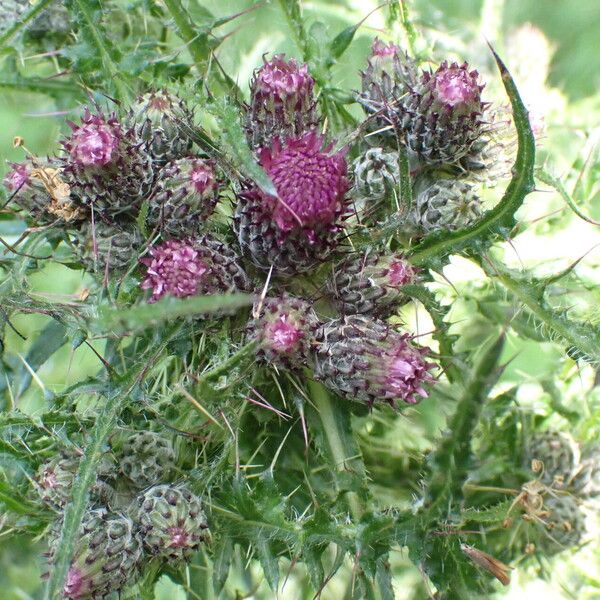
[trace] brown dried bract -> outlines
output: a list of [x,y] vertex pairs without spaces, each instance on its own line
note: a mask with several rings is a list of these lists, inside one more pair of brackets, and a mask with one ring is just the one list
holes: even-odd
[[52,200],[46,208],[48,212],[62,218],[66,221],[71,221],[81,218],[85,215],[82,210],[74,205],[70,198],[71,190],[69,185],[60,178],[60,170],[48,167],[40,167],[34,169],[31,173],[31,177],[40,181]]

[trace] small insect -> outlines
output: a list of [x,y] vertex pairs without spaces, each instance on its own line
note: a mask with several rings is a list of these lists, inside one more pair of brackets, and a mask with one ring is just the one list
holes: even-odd
[[465,543],[461,543],[460,546],[461,551],[476,565],[484,569],[501,582],[504,586],[508,586],[510,583],[510,574],[509,572],[512,568],[490,555]]

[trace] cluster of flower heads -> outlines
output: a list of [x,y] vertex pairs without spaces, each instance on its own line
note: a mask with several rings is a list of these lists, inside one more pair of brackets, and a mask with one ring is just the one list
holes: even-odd
[[539,549],[548,557],[582,544],[592,533],[593,525],[600,501],[600,452],[597,444],[579,445],[569,432],[551,430],[536,433],[529,438],[523,449],[522,459],[523,475],[530,479],[522,487],[521,504],[525,513],[523,521],[514,523],[511,519],[506,525],[511,540],[510,544],[529,555]]
[[[378,233],[380,221],[392,217],[402,240],[467,227],[482,214],[476,183],[503,171],[503,159],[513,147],[503,111],[484,103],[478,74],[466,64],[443,62],[437,69],[420,71],[417,62],[393,45],[375,40],[356,100],[366,109],[365,136],[352,147],[342,147],[324,135],[325,125],[318,112],[315,84],[307,66],[277,54],[254,72],[249,103],[241,108],[249,149],[274,186],[269,188],[235,174],[216,157],[196,148],[192,139],[194,114],[183,100],[167,90],[147,93],[121,114],[88,108],[78,122],[68,122],[70,130],[55,157],[32,157],[12,166],[4,181],[13,205],[32,224],[57,228],[82,266],[105,282],[131,275],[138,278],[141,302],[235,292],[252,293],[257,297],[244,335],[261,361],[274,368],[306,373],[345,399],[364,403],[413,404],[427,396],[435,367],[410,334],[389,322],[422,279],[397,241],[353,248],[351,242],[354,231]],[[185,487],[162,483],[172,469],[173,449],[155,434],[143,433],[129,440],[121,449],[120,476],[137,492],[126,507],[120,505],[114,466],[102,464],[92,494],[95,505],[84,520],[65,587],[65,596],[74,600],[105,596],[124,587],[147,555],[170,561],[184,560],[205,539],[207,526],[199,498]],[[36,481],[43,502],[62,510],[81,457],[65,452],[42,467]],[[410,207],[400,193],[400,159],[407,151],[415,199]],[[315,290],[312,298],[306,297],[306,288]]]
[[[247,340],[255,342],[259,358],[276,368],[309,369],[308,373],[342,396],[363,402],[412,403],[427,395],[434,366],[407,333],[385,321],[408,300],[407,287],[419,283],[419,275],[400,249],[391,250],[385,243],[353,251],[351,242],[354,231],[377,230],[379,218],[395,217],[407,238],[465,227],[480,215],[480,201],[469,173],[487,170],[498,127],[489,121],[478,75],[465,64],[443,62],[437,70],[419,72],[416,62],[392,44],[375,41],[362,78],[362,92],[356,97],[366,110],[366,136],[350,148],[325,137],[313,79],[307,66],[278,54],[258,68],[252,77],[249,103],[241,108],[249,149],[274,186],[269,189],[252,180],[235,175],[217,158],[194,147],[193,110],[170,91],[149,92],[120,114],[87,109],[78,123],[72,122],[56,156],[43,159],[32,156],[13,166],[4,180],[14,204],[34,224],[60,226],[81,265],[109,280],[130,273],[140,277],[140,288],[147,302],[237,291],[258,294],[267,284],[267,295],[258,297],[246,333]],[[408,150],[416,197],[409,208],[398,194],[401,144]],[[310,277],[318,302],[305,297],[305,277]]]
[[[202,499],[184,485],[170,483],[175,470],[175,452],[171,441],[158,433],[143,431],[129,434],[113,444],[113,452],[103,455],[90,496],[90,506],[83,519],[74,547],[73,556],[64,585],[63,596],[71,600],[108,597],[134,583],[149,560],[159,560],[176,567],[189,559],[209,537],[208,523],[202,507]],[[47,506],[58,512],[50,537],[48,563],[52,566],[64,509],[71,496],[71,489],[77,473],[82,453],[78,448],[61,449],[55,457],[41,465],[34,479],[37,497]]]

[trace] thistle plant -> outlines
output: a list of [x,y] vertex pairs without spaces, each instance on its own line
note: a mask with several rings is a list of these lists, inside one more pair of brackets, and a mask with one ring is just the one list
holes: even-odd
[[[536,139],[527,106],[511,73],[532,71],[502,60],[500,32],[489,48],[455,39],[451,25],[418,28],[429,19],[410,2],[391,2],[364,20],[356,7],[326,25],[317,20],[326,3],[319,0],[304,15],[297,0],[251,6],[236,15],[212,14],[207,3],[63,3],[0,1],[0,87],[20,91],[37,127],[15,117],[16,136],[2,175],[0,216],[0,557],[4,566],[26,561],[29,577],[0,576],[8,597],[92,598],[437,598],[445,600],[501,597],[503,585],[519,586],[568,573],[571,597],[593,598],[590,541],[597,537],[600,478],[597,373],[600,364],[597,279],[592,258],[578,255],[581,231],[599,227],[587,205],[597,187],[597,148]],[[547,137],[583,124],[585,110],[573,121],[550,126],[555,115],[545,115]],[[486,1],[483,22],[490,27],[492,4]],[[554,154],[565,176],[553,174]],[[557,194],[532,194],[544,185]]]

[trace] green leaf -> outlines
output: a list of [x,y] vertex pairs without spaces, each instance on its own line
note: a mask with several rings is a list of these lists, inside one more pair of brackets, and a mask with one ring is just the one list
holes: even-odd
[[497,237],[507,237],[516,223],[514,215],[523,203],[525,197],[534,190],[535,141],[530,125],[527,111],[521,99],[515,84],[505,65],[493,49],[492,50],[506,91],[512,106],[513,118],[517,131],[518,149],[512,178],[501,200],[495,207],[484,214],[482,219],[465,229],[450,233],[446,232],[437,232],[425,238],[411,253],[411,262],[417,265],[427,264],[439,269],[449,254],[467,250],[474,250],[480,254]]
[[221,592],[226,582],[234,553],[234,545],[232,539],[227,536],[220,536],[215,547],[213,555],[213,586],[215,594],[218,596]]
[[561,342],[567,346],[566,351],[574,360],[582,359],[595,366],[600,365],[600,327],[596,324],[577,321],[567,317],[565,313],[549,307],[544,298],[544,283],[537,281],[526,274],[522,274],[506,268],[489,255],[484,259],[477,259],[478,263],[484,270],[488,276],[500,282],[505,289],[512,294],[522,308],[532,316],[532,322],[541,336],[548,341],[557,343]]
[[15,399],[20,398],[25,391],[29,388],[33,377],[32,373],[36,372],[49,358],[65,344],[67,340],[67,330],[65,326],[56,320],[52,320],[41,332],[31,347],[24,359],[25,363],[21,365],[14,378],[16,384],[15,389]]
[[352,431],[349,412],[339,398],[332,397],[321,384],[311,381],[309,385],[310,396],[316,411],[308,411],[310,425],[316,432],[319,441],[319,445],[323,450],[335,479],[337,492],[345,493],[351,514],[357,520],[361,518],[364,509],[359,494],[366,496],[366,475],[360,452]]
[[462,488],[471,465],[471,439],[479,418],[484,403],[491,388],[501,373],[497,365],[506,340],[503,333],[483,352],[466,385],[453,415],[449,422],[447,432],[430,458],[431,473],[428,484],[428,494],[431,504],[429,514],[433,516],[438,511],[447,511],[450,503],[455,504],[460,503],[463,493]]
[[275,592],[277,591],[279,583],[279,566],[277,557],[274,552],[267,538],[261,537],[254,544],[259,560],[268,583],[271,589]]
[[14,487],[5,482],[0,481],[0,503],[4,504],[6,508],[20,515],[37,515],[38,511],[35,506],[31,505],[28,501],[15,494]]
[[251,305],[253,301],[253,296],[246,294],[229,294],[227,295],[202,296],[180,299],[172,297],[166,297],[153,304],[145,303],[126,309],[111,307],[101,307],[97,318],[90,323],[91,328],[97,331],[125,332],[153,326],[165,321],[172,321],[180,317],[195,316],[233,310]]
[[121,58],[120,52],[111,42],[102,24],[102,6],[98,0],[71,0],[71,4],[79,18],[79,23],[82,31],[80,33],[85,42],[89,42],[94,45],[106,77],[106,83],[113,86],[118,98],[125,100],[130,96],[123,79],[122,73],[117,66]]
[[109,435],[114,429],[119,411],[123,408],[124,398],[120,393],[114,393],[107,401],[97,419],[84,452],[72,490],[71,501],[66,507],[60,535],[56,548],[53,568],[51,569],[45,597],[46,600],[54,600],[61,593],[71,560],[73,550],[87,503],[89,491],[96,478],[97,468],[103,454],[104,447]]
[[0,34],[0,49],[3,49],[12,38],[23,29],[37,16],[49,6],[54,0],[40,0],[32,5],[30,9],[24,14],[12,25]]
[[219,119],[220,128],[221,148],[232,160],[237,168],[248,178],[255,182],[264,193],[277,196],[277,190],[265,172],[256,161],[246,141],[246,136],[241,124],[239,110],[228,102],[213,102],[206,109]]

